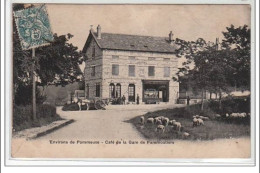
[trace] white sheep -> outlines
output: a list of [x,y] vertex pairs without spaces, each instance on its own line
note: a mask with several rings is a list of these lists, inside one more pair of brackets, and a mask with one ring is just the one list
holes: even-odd
[[158,119],[162,121],[165,117],[164,116],[161,116],[157,117]]
[[198,118],[193,118],[193,127],[200,125],[199,124]]
[[154,124],[154,118],[148,118],[147,121],[147,123]]
[[157,133],[158,132],[164,133],[165,131],[165,126],[163,125],[158,125],[156,129]]
[[170,120],[168,124],[169,125],[173,125],[175,121],[176,123],[176,120]]
[[203,120],[199,118],[198,121],[199,125],[204,125],[204,121]]
[[186,132],[182,132],[184,133],[182,134],[184,138],[186,138],[190,136],[190,134]]
[[168,126],[169,120],[169,118],[163,118],[162,123],[164,124],[162,125]]
[[163,124],[161,120],[159,120],[154,124],[158,125],[162,125]]
[[174,122],[173,124],[175,128],[176,126],[176,130],[179,131],[181,130],[181,123],[179,122]]
[[222,116],[218,114],[215,114],[215,116],[216,118],[220,118]]
[[229,117],[229,115],[230,114],[226,113],[226,117]]
[[144,120],[145,120],[144,116],[141,116],[140,119],[140,123],[143,124],[144,124]]
[[160,119],[159,117],[155,117],[154,120],[155,125]]

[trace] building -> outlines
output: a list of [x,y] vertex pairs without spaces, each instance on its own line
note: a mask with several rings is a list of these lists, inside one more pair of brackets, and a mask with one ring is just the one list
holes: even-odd
[[133,103],[137,101],[137,96],[138,94],[140,103],[155,102],[167,102],[176,103],[177,99],[177,94],[179,90],[179,83],[172,80],[178,69],[178,59],[174,53],[176,46],[173,39],[173,34],[171,31],[168,37],[158,37],[133,35],[102,33],[100,25],[98,25],[96,33],[91,28],[86,42],[84,46],[83,51],[86,60],[85,73],[85,94],[86,98],[115,98],[125,96],[127,103]]

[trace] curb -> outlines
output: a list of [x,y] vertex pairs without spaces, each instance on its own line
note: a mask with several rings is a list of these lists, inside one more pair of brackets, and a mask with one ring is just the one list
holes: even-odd
[[69,124],[73,123],[74,121],[75,120],[71,119],[69,120],[68,120],[51,128],[37,133],[30,136],[25,139],[30,140],[35,139],[42,136],[43,136],[52,132]]

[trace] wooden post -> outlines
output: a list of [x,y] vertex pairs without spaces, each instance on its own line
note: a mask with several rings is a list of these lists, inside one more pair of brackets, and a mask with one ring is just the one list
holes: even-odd
[[35,73],[34,75],[35,69],[35,48],[32,48],[32,57],[33,61],[32,68],[32,98],[33,114],[33,120],[36,120],[37,119],[36,114],[36,88]]

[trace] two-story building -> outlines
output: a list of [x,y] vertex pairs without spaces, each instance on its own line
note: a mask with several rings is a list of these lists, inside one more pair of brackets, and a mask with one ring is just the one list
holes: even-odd
[[179,83],[172,80],[178,69],[178,59],[174,53],[176,46],[174,43],[173,34],[171,31],[168,37],[141,36],[137,35],[116,34],[108,33],[101,33],[101,28],[99,24],[96,33],[91,29],[83,49],[83,52],[86,59],[85,64],[85,94],[86,98],[93,98],[97,97],[102,98],[115,98],[125,96],[127,103],[136,102],[137,94],[139,97],[140,103],[144,103],[150,100],[159,100],[162,102],[167,102],[176,103],[177,99],[177,94],[179,90]]

